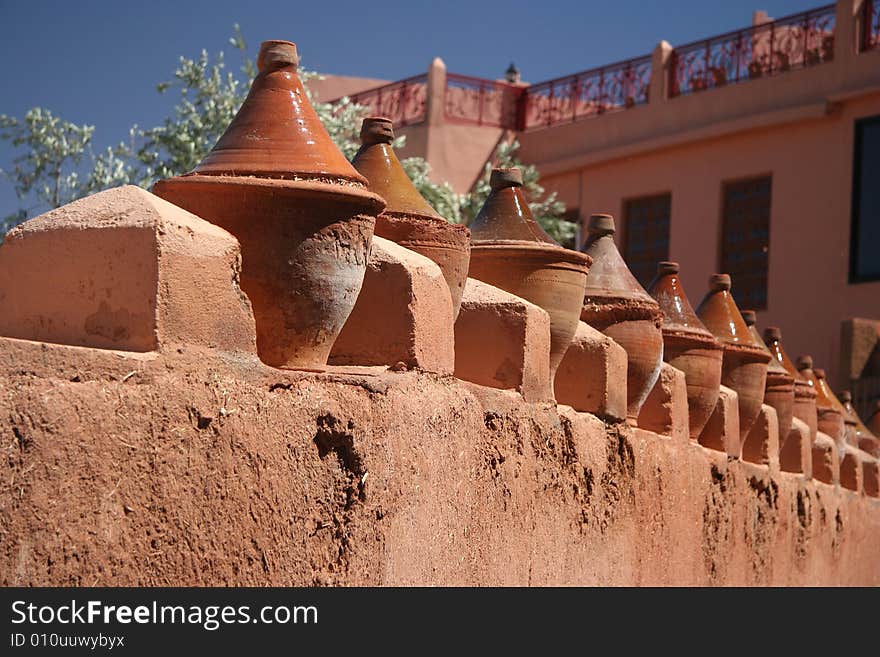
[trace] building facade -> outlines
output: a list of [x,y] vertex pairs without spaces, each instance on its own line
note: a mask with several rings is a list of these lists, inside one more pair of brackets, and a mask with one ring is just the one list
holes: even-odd
[[[808,351],[839,389],[851,386],[861,410],[880,393],[880,328],[880,324],[848,321],[855,317],[880,321],[880,3],[869,0],[842,0],[776,21],[757,11],[750,27],[681,46],[661,42],[649,55],[530,86],[450,74],[437,59],[425,75],[362,90],[348,78],[346,92],[376,113],[391,116],[408,137],[406,153],[425,156],[438,177],[463,192],[474,183],[500,140],[515,137],[521,142],[520,158],[539,167],[544,187],[557,192],[573,218],[584,224],[591,213],[608,212],[618,217],[620,247],[634,273],[646,285],[660,260],[679,260],[686,290],[695,305],[703,296],[710,273],[721,271],[732,274],[738,305],[758,311],[759,326],[780,325],[790,356]],[[332,81],[322,95],[332,97]]]

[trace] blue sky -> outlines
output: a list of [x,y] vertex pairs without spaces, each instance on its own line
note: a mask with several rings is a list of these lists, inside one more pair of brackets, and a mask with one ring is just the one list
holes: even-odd
[[[263,39],[279,38],[296,41],[305,67],[319,72],[396,79],[424,71],[434,55],[442,57],[450,71],[488,78],[499,77],[512,59],[522,71],[524,80],[535,82],[650,52],[661,38],[677,45],[749,25],[753,10],[766,9],[775,18],[821,5],[815,0],[654,0],[506,1],[387,2],[315,1],[260,2],[153,0],[148,2],[69,0],[0,0],[0,114],[21,116],[31,107],[41,105],[70,121],[96,125],[95,145],[101,147],[123,139],[133,122],[145,127],[159,124],[173,106],[174,94],[158,95],[154,85],[169,78],[180,55],[195,56],[204,48],[213,53],[226,48],[233,24],[239,22],[253,57]],[[8,182],[0,179],[0,217],[20,206]],[[0,143],[0,168],[7,166],[13,153]]]

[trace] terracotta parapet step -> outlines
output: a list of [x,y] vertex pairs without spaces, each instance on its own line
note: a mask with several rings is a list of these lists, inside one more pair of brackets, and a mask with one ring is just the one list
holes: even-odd
[[684,372],[664,362],[657,380],[640,411],[638,418],[638,427],[685,442],[690,441],[689,427],[688,391]]
[[866,453],[851,445],[839,443],[840,483],[842,487],[853,491],[859,493],[863,492],[863,480],[864,476],[863,467],[863,463],[866,458],[871,458]]
[[795,417],[792,421],[792,428],[787,437],[781,441],[779,456],[781,470],[785,472],[801,473],[807,478],[812,478],[812,444],[811,429],[804,421]]
[[30,220],[9,232],[0,250],[0,335],[44,342],[137,352],[173,351],[183,344],[231,352],[256,353],[255,327],[250,303],[239,287],[240,255],[238,242],[230,233],[140,188],[126,185],[89,196]]
[[520,392],[526,402],[553,401],[550,377],[550,316],[537,306],[491,285],[467,278],[459,315],[455,324],[455,377],[481,385]]
[[729,456],[739,460],[742,448],[740,433],[738,395],[734,390],[722,385],[715,408],[700,436],[698,443],[707,448],[725,453]]
[[386,239],[374,236],[362,288],[354,308],[331,350],[329,361],[330,365],[381,365],[394,366],[401,363],[410,369],[415,368],[443,374],[452,374],[455,360],[453,311],[449,288],[440,268],[428,258]]
[[862,475],[863,491],[866,496],[873,497],[880,497],[880,460],[862,451]]
[[615,421],[625,420],[627,412],[627,390],[626,386],[627,358],[625,350],[612,339],[583,322],[579,322],[574,338],[560,364],[555,377],[555,395],[558,403],[570,406],[576,411],[588,412],[603,418]]
[[768,404],[763,404],[756,420],[753,424],[742,446],[742,459],[749,462],[767,466],[774,471],[780,469],[779,446],[779,423],[776,409]]
[[829,484],[837,484],[840,480],[840,461],[838,449],[835,442],[831,437],[824,433],[819,431],[812,446],[812,454],[813,476],[816,480]]

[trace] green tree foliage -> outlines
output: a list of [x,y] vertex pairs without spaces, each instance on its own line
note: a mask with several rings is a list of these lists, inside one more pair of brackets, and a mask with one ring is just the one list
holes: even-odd
[[82,185],[77,168],[89,151],[95,126],[81,126],[65,121],[42,108],[33,108],[26,113],[23,119],[0,115],[0,139],[5,140],[22,153],[13,159],[11,170],[1,170],[12,182],[19,198],[31,196],[41,205],[57,207],[79,197]]
[[[33,199],[36,203],[26,210],[20,210],[0,220],[0,236],[37,209],[54,208],[91,193],[127,183],[149,187],[156,180],[191,171],[213,147],[241,106],[256,72],[255,62],[246,55],[247,47],[237,24],[229,43],[242,59],[238,74],[228,69],[223,51],[212,57],[204,49],[196,59],[181,57],[172,79],[156,85],[159,94],[176,91],[179,95],[171,113],[160,125],[145,130],[133,125],[126,140],[96,153],[91,149],[95,126],[79,126],[61,119],[45,109],[33,108],[21,119],[0,115],[0,137],[20,152],[9,171],[0,170],[11,181],[20,200]],[[491,166],[517,166],[522,169],[526,192],[538,221],[563,245],[570,242],[575,226],[561,218],[565,209],[553,193],[545,196],[537,170],[516,160],[517,142],[501,144],[492,163],[487,163],[485,174],[470,193],[457,194],[448,183],[438,183],[430,178],[430,165],[421,157],[406,158],[401,162],[418,189],[442,216],[455,223],[470,223],[489,192],[488,179]],[[359,148],[359,128],[369,110],[344,98],[333,103],[323,102],[312,95],[308,82],[318,77],[315,72],[301,71],[307,94],[330,136],[349,159]],[[402,137],[395,145],[403,146]]]

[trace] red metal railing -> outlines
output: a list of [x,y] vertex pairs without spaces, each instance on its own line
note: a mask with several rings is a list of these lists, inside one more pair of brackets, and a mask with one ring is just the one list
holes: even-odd
[[533,85],[527,88],[523,101],[524,106],[521,111],[520,129],[543,127],[568,122],[609,112],[630,108],[648,102],[652,63],[651,55],[632,59]]
[[832,4],[776,20],[685,45],[674,49],[669,72],[670,78],[669,95],[674,97],[753,79],[775,75],[792,69],[815,65],[832,60],[834,53],[835,5]]
[[880,48],[880,1],[876,0],[864,0],[861,19],[862,29],[862,37],[859,50],[864,51]]
[[511,129],[517,129],[519,108],[524,88],[512,84],[451,73],[447,73],[444,106],[445,119],[455,122],[467,123]]
[[369,108],[372,115],[389,117],[394,123],[395,127],[401,127],[422,122],[426,116],[427,88],[427,74],[422,74],[355,94],[349,97],[352,102]]
[[[497,81],[451,73],[446,76],[444,111],[446,119],[455,122],[522,130],[551,126],[634,107],[648,102],[652,68],[651,55],[640,57],[524,87]],[[669,73],[669,97],[693,93],[831,61],[834,56],[836,7],[832,4],[678,47],[672,51]],[[368,107],[371,113],[390,117],[397,126],[417,124],[426,119],[427,73],[352,95],[351,101]],[[860,50],[880,48],[880,0],[865,0],[862,7]]]

